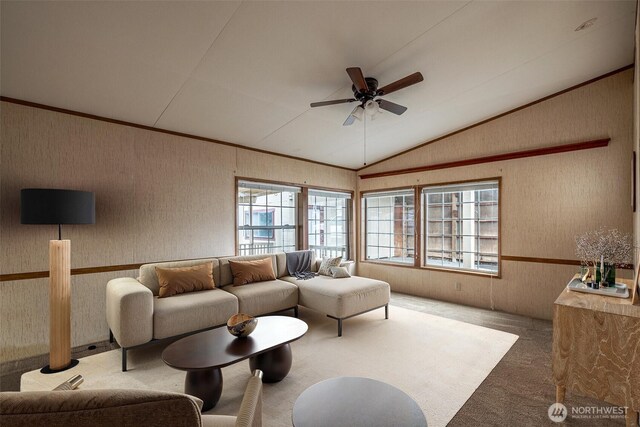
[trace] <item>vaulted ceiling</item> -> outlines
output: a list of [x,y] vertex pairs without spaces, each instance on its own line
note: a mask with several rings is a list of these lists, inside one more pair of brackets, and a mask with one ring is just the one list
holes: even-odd
[[[351,97],[351,83],[344,69],[356,65],[383,85],[420,70],[425,81],[384,97],[409,108],[401,117],[386,112],[367,122],[367,162],[372,162],[632,63],[636,0],[624,1],[382,1],[299,1],[277,2],[246,1],[174,2],[130,1],[59,2],[1,1],[1,70],[0,93],[4,96],[229,142],[356,169],[363,164],[363,122],[341,126],[354,104],[346,104],[310,109],[309,102]],[[591,27],[575,32],[576,27],[589,19],[598,18]]]

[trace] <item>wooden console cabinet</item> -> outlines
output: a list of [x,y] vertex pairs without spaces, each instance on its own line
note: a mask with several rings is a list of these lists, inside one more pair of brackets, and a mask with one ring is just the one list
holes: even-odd
[[[552,365],[554,381],[556,385],[556,402],[563,403],[566,391],[574,392],[579,395],[595,398],[611,404],[627,408],[626,425],[637,427],[640,408],[640,306],[632,305],[631,298],[625,299],[575,292],[565,289],[556,300],[554,307]],[[633,281],[620,279],[616,281],[627,284],[631,289]]]

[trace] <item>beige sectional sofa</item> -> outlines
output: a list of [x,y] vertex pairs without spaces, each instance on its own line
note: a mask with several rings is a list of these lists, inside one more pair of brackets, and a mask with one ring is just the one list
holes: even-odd
[[[390,288],[386,282],[355,276],[343,280],[320,275],[304,281],[289,276],[285,253],[216,258],[149,264],[141,266],[138,278],[120,278],[109,281],[106,290],[106,313],[111,335],[122,348],[122,371],[127,370],[127,351],[153,341],[190,334],[224,325],[229,317],[239,312],[257,316],[279,312],[292,309],[297,317],[299,305],[319,311],[338,321],[338,335],[342,337],[342,320],[375,309],[385,307],[385,318],[388,318],[388,307]],[[180,294],[165,298],[158,298],[160,285],[154,267],[187,267],[209,261],[213,263],[213,277],[217,289]],[[242,286],[234,286],[229,260],[249,260],[262,259],[271,258],[276,279]],[[354,265],[352,261],[343,264],[353,273]],[[312,270],[317,271],[319,260],[312,263]]]

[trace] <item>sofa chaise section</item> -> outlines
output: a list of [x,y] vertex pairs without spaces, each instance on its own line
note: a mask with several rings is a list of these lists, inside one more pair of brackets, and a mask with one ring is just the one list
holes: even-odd
[[299,305],[321,312],[338,321],[338,336],[342,336],[342,324],[345,319],[380,308],[385,307],[385,318],[388,319],[388,306],[390,298],[390,287],[388,283],[373,279],[358,276],[336,279],[332,277],[318,275],[312,279],[302,280],[289,276],[282,278],[298,287]]

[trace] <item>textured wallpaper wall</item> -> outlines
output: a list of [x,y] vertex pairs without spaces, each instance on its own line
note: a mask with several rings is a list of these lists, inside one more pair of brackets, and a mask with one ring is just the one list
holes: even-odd
[[[502,176],[501,255],[563,259],[576,259],[574,236],[601,226],[614,227],[629,233],[633,233],[633,216],[631,206],[631,160],[633,148],[633,69],[629,69],[495,120],[360,171],[359,174],[388,171],[561,144],[611,137],[609,146],[604,148],[388,177],[358,180],[358,191]],[[552,317],[553,303],[577,268],[572,266],[502,260],[502,279],[436,271],[381,266],[360,261],[358,273],[390,281],[393,290],[548,319]],[[455,291],[455,283],[461,283],[461,291]]]
[[[235,253],[235,176],[355,190],[355,172],[242,149],[3,102],[1,108],[0,240],[0,274],[48,270],[48,240],[57,237],[56,226],[21,225],[19,217],[19,189],[29,187],[70,188],[96,192],[96,225],[63,227],[63,237],[71,240],[72,268],[138,263],[153,261],[231,255]],[[0,282],[0,362],[19,359],[48,352],[48,279]],[[76,346],[107,339],[108,333],[105,317],[105,286],[109,279],[126,275],[135,276],[136,270],[72,276],[72,345]]]

